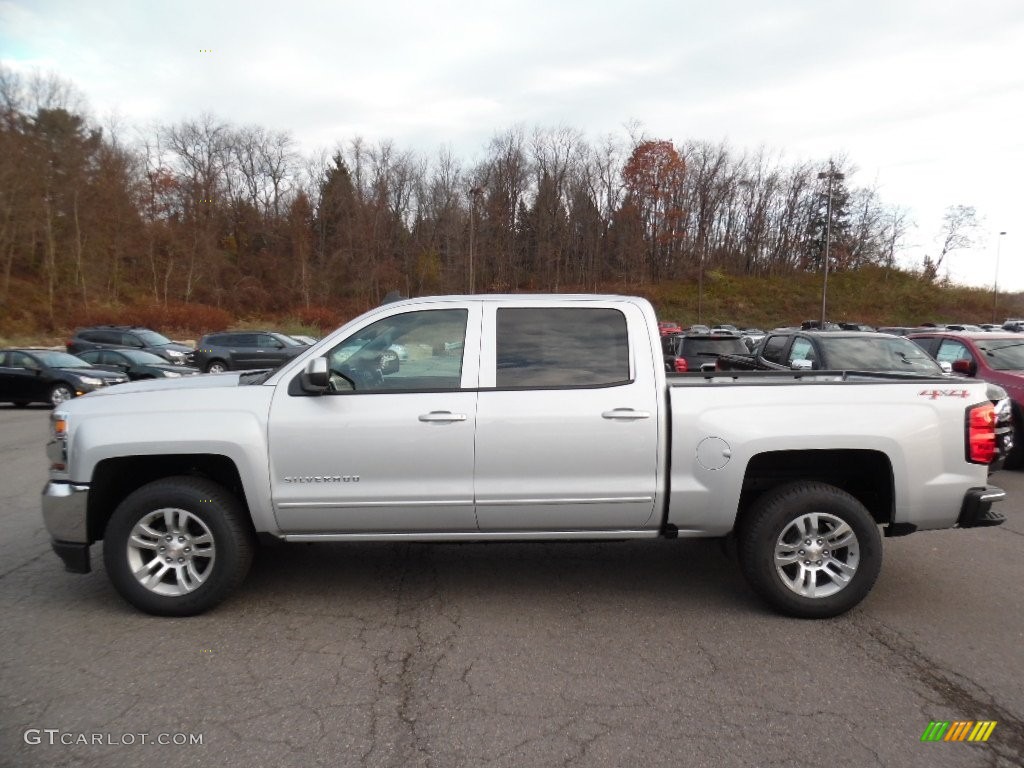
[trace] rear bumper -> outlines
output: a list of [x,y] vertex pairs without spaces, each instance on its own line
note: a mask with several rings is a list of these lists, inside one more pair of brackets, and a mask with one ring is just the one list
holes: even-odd
[[963,528],[996,526],[1005,522],[1005,517],[991,509],[993,503],[1004,500],[1007,494],[1002,489],[992,486],[982,488],[971,488],[965,495],[960,514],[957,520],[958,527]]

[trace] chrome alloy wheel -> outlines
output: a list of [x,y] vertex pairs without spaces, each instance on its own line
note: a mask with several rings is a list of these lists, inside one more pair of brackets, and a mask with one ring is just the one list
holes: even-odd
[[780,579],[793,593],[810,598],[824,598],[835,594],[845,588],[857,572],[859,560],[859,543],[853,529],[841,518],[825,513],[807,513],[793,520],[784,528],[775,545],[774,563]]
[[136,523],[131,532],[127,546],[127,556],[129,567],[136,580],[149,591],[166,596],[180,596],[190,593],[202,585],[212,572],[215,558],[215,546],[213,536],[208,526],[198,516],[179,508],[162,508],[148,514]]

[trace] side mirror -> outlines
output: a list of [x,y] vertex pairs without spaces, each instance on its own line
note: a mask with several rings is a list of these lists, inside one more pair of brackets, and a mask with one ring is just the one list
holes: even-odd
[[948,361],[940,361],[939,365],[943,373],[947,374],[951,374],[953,372],[953,368],[952,364]]
[[813,361],[805,359],[800,359],[791,361],[791,369],[798,371],[808,371],[813,369]]
[[973,376],[975,372],[974,364],[969,360],[961,359],[952,362],[952,371],[961,374],[968,376]]
[[326,358],[322,357],[317,357],[308,361],[300,378],[302,389],[307,392],[319,394],[327,390],[329,383],[329,377],[328,362]]

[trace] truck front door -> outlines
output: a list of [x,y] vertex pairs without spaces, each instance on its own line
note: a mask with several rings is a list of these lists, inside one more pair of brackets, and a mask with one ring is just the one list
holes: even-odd
[[[325,353],[331,374],[331,391],[317,396],[306,393],[298,386],[298,372],[277,387],[271,407],[269,432],[271,485],[277,522],[284,533],[476,532],[473,502],[473,473],[480,321],[479,302],[439,302],[407,307],[360,327]],[[400,344],[404,357],[399,366],[381,370],[382,352]]]

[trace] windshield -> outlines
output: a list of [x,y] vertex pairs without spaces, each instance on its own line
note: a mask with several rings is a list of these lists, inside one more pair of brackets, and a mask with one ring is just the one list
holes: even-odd
[[931,375],[940,375],[942,370],[922,349],[912,342],[902,337],[822,337],[819,342],[824,353],[824,365],[830,370],[854,370],[904,372]]
[[134,363],[144,365],[160,365],[167,364],[166,360],[152,353],[140,350],[118,350],[118,353],[129,359]]
[[996,370],[1024,370],[1024,342],[1016,340],[1004,339],[1005,340],[976,341],[977,348],[987,355],[988,366]]
[[50,367],[71,368],[79,368],[92,367],[89,363],[73,355],[64,352],[52,351],[37,351],[33,353],[41,362]]
[[156,332],[148,330],[136,332],[137,337],[149,346],[159,346],[173,343],[171,340]]

